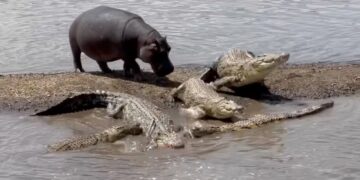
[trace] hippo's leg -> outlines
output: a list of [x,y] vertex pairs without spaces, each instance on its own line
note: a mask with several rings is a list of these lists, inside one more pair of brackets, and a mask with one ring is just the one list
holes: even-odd
[[127,77],[132,77],[131,68],[129,64],[129,62],[128,64],[125,60],[123,66],[124,73],[124,76]]
[[108,67],[107,62],[105,62],[97,61],[98,64],[100,68],[103,73],[110,73],[113,71]]
[[70,39],[70,44],[73,56],[73,60],[75,71],[75,73],[78,69],[80,72],[84,72],[84,70],[81,63],[81,51],[77,44],[74,40]]
[[122,111],[126,104],[126,102],[115,103],[109,102],[107,108],[107,112],[108,116],[112,117],[116,119],[124,117],[123,116],[123,115]]
[[139,66],[135,60],[136,59],[131,60],[127,59],[128,60],[124,60],[124,65],[123,67],[124,71],[124,75],[127,77],[131,77],[133,76],[136,81],[140,81],[144,79],[143,78],[141,70]]

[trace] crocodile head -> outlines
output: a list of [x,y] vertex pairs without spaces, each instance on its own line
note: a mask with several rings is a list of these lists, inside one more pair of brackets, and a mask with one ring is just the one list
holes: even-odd
[[142,133],[142,128],[141,128],[139,123],[137,123],[133,124],[126,125],[120,126],[114,126],[108,129],[107,129],[100,134],[99,137],[103,142],[114,142],[128,135],[137,135]]
[[161,147],[167,147],[176,149],[180,148],[184,148],[185,146],[184,140],[182,139],[180,135],[174,132],[170,132],[172,133],[165,134],[158,137],[156,141],[157,145]]
[[239,112],[244,108],[233,101],[232,100],[228,100],[224,98],[220,101],[216,102],[216,105],[212,106],[211,109],[211,113],[213,117],[220,119],[225,119],[233,117],[236,112]]
[[266,54],[259,56],[254,57],[252,62],[251,63],[252,68],[260,75],[265,77],[265,76],[277,67],[283,64],[288,61],[290,55],[287,53],[283,53],[281,54]]

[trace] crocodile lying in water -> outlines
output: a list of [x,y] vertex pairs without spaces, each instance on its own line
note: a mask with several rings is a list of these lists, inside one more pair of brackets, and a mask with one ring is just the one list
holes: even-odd
[[[77,93],[77,95],[73,95],[56,105],[44,111],[36,113],[35,115],[52,115],[88,109],[96,107],[108,107],[108,111],[111,116],[115,117],[119,116],[131,124],[120,126],[115,126],[99,133],[82,137],[73,138],[54,144],[49,147],[49,151],[54,151],[75,150],[102,142],[112,142],[127,135],[135,135],[142,132],[139,129],[146,133],[146,136],[150,138],[155,146],[164,146],[176,148],[184,147],[184,142],[181,136],[175,132],[172,120],[165,114],[160,111],[157,106],[149,102],[124,93],[101,92],[88,92],[84,93]],[[199,122],[194,123],[188,133],[183,133],[186,135],[188,134],[193,137],[199,137],[217,132],[234,131],[244,128],[248,128],[277,120],[287,119],[300,117],[318,112],[325,109],[333,106],[333,101],[310,107],[293,112],[264,115],[256,115],[248,119],[220,126],[214,126],[204,125]],[[205,87],[211,90],[205,83],[198,79]],[[136,123],[134,126],[131,122]],[[207,96],[205,99],[212,96]],[[208,101],[202,101],[205,103]]]
[[224,97],[221,96],[214,90],[198,78],[190,78],[178,87],[173,89],[170,94],[172,98],[177,99],[181,99],[188,108],[183,110],[183,112],[194,119],[198,119],[202,118],[206,116],[218,119],[226,119],[231,118],[237,113],[241,111],[244,108],[231,100],[228,100]]
[[224,125],[218,126],[207,124],[202,123],[199,121],[194,122],[190,128],[191,133],[195,137],[200,137],[218,132],[234,131],[238,131],[242,129],[246,129],[259,126],[263,124],[269,123],[275,121],[289,119],[297,118],[316,113],[331,107],[334,105],[334,101],[329,101],[316,105],[310,106],[306,108],[287,113],[265,114],[258,114],[246,119],[241,120],[234,123],[229,123]]
[[226,53],[219,57],[217,61],[213,65],[210,69],[201,76],[201,79],[207,83],[210,83],[216,90],[224,86],[231,88],[236,88],[258,82],[262,82],[266,76],[279,66],[287,62],[289,58],[289,54],[266,54],[259,56],[255,56],[252,52],[240,50],[235,48],[230,50]]
[[[35,115],[54,115],[58,114],[78,111],[98,107],[108,107],[108,111],[110,115],[115,117],[118,116],[128,122],[138,123],[146,136],[150,138],[149,148],[153,148],[159,146],[164,146],[174,148],[180,148],[184,147],[184,142],[181,136],[176,133],[173,122],[168,115],[162,113],[158,107],[152,103],[147,101],[125,93],[102,92],[96,91],[98,92],[90,92],[76,93],[58,104],[49,108],[49,109],[36,113]],[[78,141],[82,141],[81,137]],[[74,143],[77,140],[73,140]]]

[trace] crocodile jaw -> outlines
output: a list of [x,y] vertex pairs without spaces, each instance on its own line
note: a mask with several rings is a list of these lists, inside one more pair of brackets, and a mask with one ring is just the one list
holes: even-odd
[[233,117],[235,113],[240,112],[243,110],[243,107],[231,100],[222,99],[222,100],[218,102],[209,103],[207,104],[211,105],[209,114],[214,117],[218,119],[227,119]]
[[177,149],[182,148],[186,147],[185,146],[184,140],[176,133],[174,132],[170,132],[172,133],[162,135],[157,138],[156,142],[159,147],[165,147]]
[[264,77],[269,73],[279,66],[287,62],[289,58],[290,55],[287,53],[284,53],[280,54],[265,54],[261,56],[256,57],[253,61],[252,66],[258,73],[262,75],[262,73]]

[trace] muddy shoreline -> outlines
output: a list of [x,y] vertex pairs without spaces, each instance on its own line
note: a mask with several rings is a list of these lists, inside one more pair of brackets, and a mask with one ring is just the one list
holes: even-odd
[[[169,91],[190,77],[196,76],[202,73],[205,67],[200,65],[179,66],[167,79],[158,79],[150,72],[144,72],[146,79],[142,82],[136,82],[122,76],[121,70],[111,74],[103,74],[99,72],[78,73],[70,72],[47,74],[38,73],[20,74],[0,75],[0,105],[1,111],[19,111],[34,112],[45,108],[65,98],[72,92],[95,90],[117,91],[132,94],[149,100],[162,107],[173,107],[178,105],[167,102],[167,96]],[[302,65],[285,65],[271,73],[265,80],[265,86],[256,85],[245,87],[236,91],[237,95],[266,101],[300,99],[319,99],[342,96],[348,96],[360,93],[360,64],[304,64]],[[226,96],[233,96],[234,92],[224,89]]]

